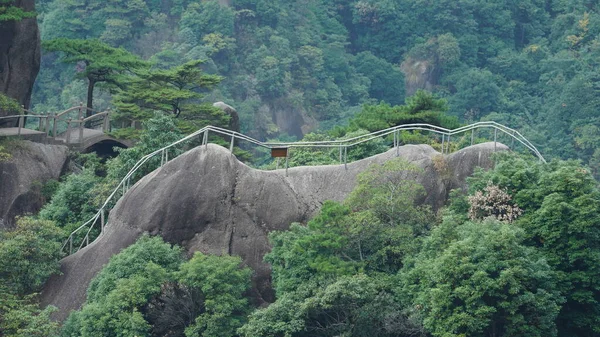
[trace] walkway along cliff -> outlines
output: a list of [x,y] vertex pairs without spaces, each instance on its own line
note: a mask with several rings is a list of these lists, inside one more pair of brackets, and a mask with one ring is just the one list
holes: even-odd
[[[505,145],[491,142],[472,146],[451,154],[441,154],[428,145],[412,145],[400,146],[382,154],[345,165],[301,167],[271,171],[255,170],[238,161],[226,148],[211,144],[197,147],[179,156],[143,178],[129,189],[112,210],[103,234],[93,243],[64,259],[61,267],[62,275],[51,277],[42,293],[43,305],[53,304],[59,308],[56,318],[63,321],[70,311],[79,308],[85,300],[86,290],[91,279],[96,275],[112,256],[133,243],[144,233],[161,236],[169,242],[182,245],[188,252],[201,251],[209,253],[239,255],[255,272],[253,279],[253,295],[260,301],[271,302],[273,298],[270,282],[270,269],[261,259],[269,249],[267,237],[270,231],[287,229],[292,222],[306,222],[316,213],[325,200],[343,200],[354,187],[357,175],[372,163],[382,163],[393,158],[400,157],[423,168],[423,172],[411,178],[423,184],[427,193],[423,202],[437,208],[443,205],[450,190],[464,185],[465,179],[478,167],[490,168],[492,164],[490,156],[493,152],[508,149]],[[450,175],[437,172],[433,159],[444,160],[449,170]]]

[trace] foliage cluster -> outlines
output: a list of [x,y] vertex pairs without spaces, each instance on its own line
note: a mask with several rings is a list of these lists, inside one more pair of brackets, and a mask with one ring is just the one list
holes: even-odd
[[[102,2],[93,4],[84,1],[45,0],[38,3],[43,41],[60,38],[94,39],[114,48],[122,48],[153,63],[156,71],[174,68],[203,59],[202,71],[224,79],[205,100],[228,102],[240,112],[242,130],[262,140],[285,136],[283,130],[297,138],[303,137],[305,128],[319,123],[325,128],[346,123],[364,103],[371,105],[352,129],[370,130],[388,125],[394,120],[372,123],[369,116],[386,113],[381,101],[391,106],[399,105],[417,89],[429,90],[446,99],[449,114],[463,121],[495,120],[523,131],[548,157],[577,158],[591,166],[595,175],[600,171],[599,133],[597,82],[598,35],[600,20],[596,3],[575,0],[553,1],[438,1],[432,4],[409,0],[310,0],[302,2],[283,0],[256,0],[208,1],[186,0],[160,2],[147,0]],[[57,55],[45,55],[35,91],[34,104],[37,110],[59,110],[83,100],[86,91],[81,81],[73,81],[74,75],[84,73],[79,65],[59,65]],[[111,97],[98,95],[103,108],[110,104]],[[283,123],[280,116],[293,116],[295,123]],[[133,88],[128,105],[141,93]]]
[[36,293],[40,291],[42,286],[49,276],[59,273],[59,264],[62,233],[51,221],[37,220],[30,218],[19,218],[14,229],[0,229],[0,335],[10,337],[41,336],[57,336],[58,330],[58,324],[51,321],[49,316],[56,308],[50,307],[41,310],[36,302]]
[[181,248],[164,242],[158,237],[143,236],[137,242],[114,257],[92,281],[88,289],[87,300],[81,310],[71,313],[63,328],[61,336],[90,336],[107,335],[130,336],[234,336],[236,329],[242,325],[249,308],[248,300],[242,296],[250,286],[250,269],[240,267],[241,261],[240,257],[220,256],[212,256],[196,253],[188,262],[184,259]]
[[0,23],[6,21],[19,21],[26,18],[31,18],[36,17],[37,13],[31,11],[27,11],[20,7],[15,5],[13,0],[0,0]]

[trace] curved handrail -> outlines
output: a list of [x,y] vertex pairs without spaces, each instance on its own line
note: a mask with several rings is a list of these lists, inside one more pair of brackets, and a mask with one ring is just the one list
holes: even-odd
[[[438,126],[422,123],[415,123],[396,126],[343,140],[303,142],[263,142],[235,131],[213,126],[206,126],[189,135],[162,148],[154,151],[140,158],[116,187],[93,217],[72,232],[61,248],[63,251],[68,244],[72,254],[74,235],[89,226],[86,235],[79,246],[79,250],[89,243],[89,235],[100,218],[102,233],[105,225],[105,217],[108,206],[115,196],[121,191],[123,197],[129,188],[130,180],[140,167],[157,155],[161,153],[161,166],[168,161],[168,150],[176,146],[199,136],[203,136],[202,145],[207,145],[209,132],[231,137],[230,151],[233,152],[234,143],[236,139],[246,141],[256,146],[270,149],[282,147],[291,148],[315,147],[320,148],[340,148],[340,158],[343,148],[345,153],[348,148],[379,138],[394,134],[394,147],[398,147],[400,143],[400,131],[419,130],[428,131],[442,136],[442,153],[449,153],[450,138],[455,135],[471,131],[471,145],[474,138],[474,130],[482,128],[489,128],[494,130],[494,142],[497,142],[497,131],[504,133],[524,146],[534,154],[541,162],[547,162],[534,145],[530,142],[519,132],[496,122],[479,122],[452,130]],[[347,160],[347,153],[344,157],[344,165]]]
[[80,110],[86,111],[90,111],[94,112],[99,113],[99,111],[92,109],[82,105],[78,106],[72,107],[64,111],[55,114],[54,117],[58,118],[70,112]]

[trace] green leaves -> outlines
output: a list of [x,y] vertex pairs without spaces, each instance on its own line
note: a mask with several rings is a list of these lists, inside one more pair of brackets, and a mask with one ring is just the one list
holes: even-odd
[[249,268],[240,268],[241,262],[240,257],[220,256],[211,256],[196,252],[191,260],[181,265],[177,278],[180,283],[199,290],[202,294],[204,306],[201,314],[195,319],[195,323],[185,329],[186,337],[223,337],[236,336],[236,330],[241,327],[249,310],[248,300],[242,295],[249,289],[251,272]]
[[13,6],[15,1],[9,0],[0,0],[0,23],[4,21],[19,21],[26,18],[35,18],[37,15],[37,13],[33,11],[27,11],[17,6]]
[[50,314],[57,309],[53,307],[48,307],[42,310],[36,300],[36,294],[51,275],[60,273],[59,259],[63,256],[60,250],[63,236],[62,231],[49,221],[26,218],[19,218],[15,229],[0,229],[0,335],[8,337],[45,336],[52,337],[57,336],[58,324],[50,320]]
[[488,172],[478,172],[470,182],[472,191],[483,189],[483,185],[490,181],[504,188],[513,194],[514,200],[524,212],[515,224],[524,229],[526,244],[537,248],[544,256],[548,263],[557,273],[557,287],[566,300],[557,319],[559,334],[584,334],[588,331],[600,329],[596,321],[596,317],[600,311],[600,304],[596,299],[600,291],[600,284],[596,280],[600,279],[600,226],[600,194],[597,183],[586,168],[582,167],[580,163],[572,161],[554,161],[548,164],[543,164],[512,155],[502,155],[499,159],[495,169]]
[[14,294],[23,295],[38,291],[50,275],[60,272],[58,261],[62,256],[60,241],[64,238],[62,231],[55,226],[53,222],[44,220],[36,220],[32,218],[19,218],[15,229],[11,230],[3,229],[0,233],[0,285],[4,286]]
[[160,336],[217,337],[235,336],[235,330],[242,325],[249,310],[249,305],[244,293],[249,289],[251,272],[248,268],[243,268],[239,257],[221,256],[209,256],[197,252],[188,262],[183,260],[182,248],[165,243],[158,237],[143,236],[137,242],[114,257],[92,281],[88,289],[87,301],[80,311],[72,313],[63,328],[63,336],[95,336],[102,335],[125,336]]
[[[416,258],[414,268],[406,271],[406,289],[413,294],[416,303],[423,311],[425,327],[435,336],[474,336],[507,335],[548,336],[556,335],[555,319],[562,301],[555,287],[554,281],[555,275],[539,253],[532,248],[523,245],[524,231],[511,225],[489,220],[482,223],[465,223],[456,228],[457,238],[446,245],[441,252],[435,252],[427,259],[428,251]],[[440,235],[444,235],[441,228],[433,229],[431,240]]]
[[204,74],[200,68],[203,61],[195,60],[166,70],[156,69],[140,72],[134,77],[130,78],[124,87],[120,89],[115,97],[115,105],[117,109],[116,119],[125,121],[134,120],[143,121],[148,119],[157,111],[172,115],[188,122],[196,122],[196,129],[211,124],[217,126],[227,126],[229,119],[221,110],[212,107],[208,108],[199,103],[203,95],[199,92],[211,89],[221,81],[221,76]]

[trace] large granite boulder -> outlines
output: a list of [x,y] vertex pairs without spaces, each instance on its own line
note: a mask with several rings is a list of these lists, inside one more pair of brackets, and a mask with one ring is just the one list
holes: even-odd
[[41,185],[51,179],[58,179],[63,171],[68,158],[68,147],[58,145],[47,145],[26,141],[17,141],[10,150],[12,156],[8,161],[0,162],[0,228],[12,227],[16,216],[37,213],[43,205],[43,198],[40,192]]
[[[347,169],[342,165],[290,168],[286,177],[286,170],[262,171],[253,169],[240,162],[223,147],[211,144],[190,150],[142,179],[132,187],[111,212],[105,233],[94,243],[62,261],[62,275],[51,278],[42,293],[43,304],[52,304],[59,308],[57,319],[65,319],[70,310],[78,309],[84,301],[88,284],[113,254],[117,253],[131,244],[144,233],[161,236],[169,242],[181,245],[190,253],[200,251],[209,253],[238,255],[254,270],[253,283],[254,298],[268,303],[273,300],[269,266],[263,262],[263,255],[269,251],[268,234],[273,231],[287,229],[292,222],[305,222],[316,214],[324,200],[344,200],[354,187],[357,175],[373,163],[382,163],[398,156],[423,168],[422,172],[408,178],[415,179],[425,187],[427,193],[422,201],[437,209],[444,204],[449,190],[464,185],[464,180],[478,167],[491,168],[490,154],[494,152],[494,143],[471,146],[453,154],[443,156],[427,145],[407,145],[370,158],[347,164]],[[498,144],[498,150],[507,150],[505,146]]]
[[[40,37],[36,17],[28,18],[17,21],[0,21],[0,91],[10,97],[15,99],[26,108],[29,108],[31,95],[34,82],[40,67]],[[15,0],[11,4],[27,11],[35,11],[35,0]],[[7,115],[8,113],[0,111],[0,117]]]
[[232,130],[233,131],[240,132],[240,129],[239,116],[236,110],[231,106],[223,102],[215,102],[212,106],[222,110],[228,115],[230,116],[230,120],[229,122],[228,129]]

